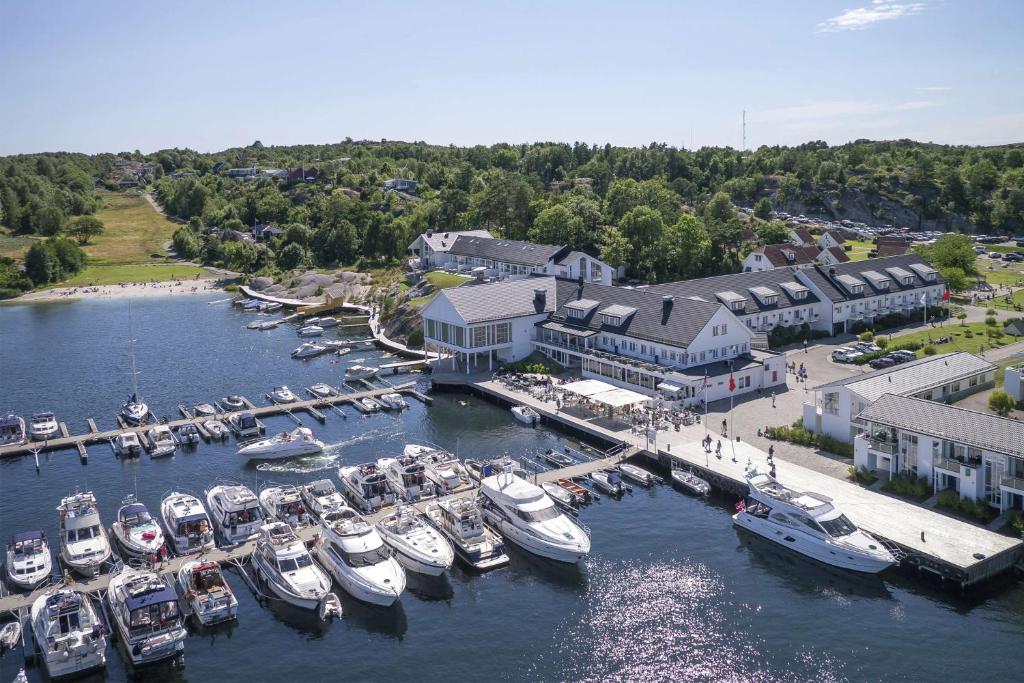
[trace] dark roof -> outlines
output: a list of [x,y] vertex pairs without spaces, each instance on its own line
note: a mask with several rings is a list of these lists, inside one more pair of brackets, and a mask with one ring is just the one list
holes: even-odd
[[[506,319],[555,311],[556,293],[554,277],[531,277],[517,280],[507,280],[495,283],[476,285],[467,285],[442,290],[434,300],[427,304],[424,312],[437,301],[443,298],[449,302],[461,318],[468,323]],[[537,297],[535,292],[539,289],[546,290],[543,304]]]
[[123,506],[119,511],[119,517],[124,517],[128,515],[144,513],[144,512],[149,513],[145,505],[138,503]]
[[[717,301],[698,301],[675,297],[670,306],[664,306],[662,294],[653,292],[653,288],[633,289],[595,284],[584,284],[582,290],[575,281],[556,279],[558,307],[550,319],[571,328],[605,331],[637,338],[684,347],[688,346],[722,305]],[[569,318],[567,304],[580,298],[601,302],[582,318]],[[610,307],[620,307],[636,310],[633,314],[623,318],[619,326],[604,325],[602,311]]]
[[156,604],[167,602],[173,602],[177,600],[177,595],[174,590],[165,584],[163,584],[162,588],[149,592],[134,596],[130,595],[126,596],[125,605],[129,611]]
[[834,240],[839,244],[845,243],[845,238],[840,231],[836,230],[829,230],[822,234],[831,235]]
[[877,241],[876,251],[878,257],[882,257],[902,255],[908,253],[910,249],[911,243],[903,238],[889,237],[880,237]]
[[897,428],[940,437],[946,440],[977,448],[1024,458],[1024,422],[964,409],[938,402],[885,393],[859,415],[861,419]]
[[776,268],[788,266],[812,264],[819,254],[818,248],[812,245],[800,246],[788,244],[766,245],[754,251],[763,253],[770,263]]
[[839,263],[844,263],[850,261],[850,257],[848,256],[843,248],[838,246],[836,247],[832,247],[826,250],[836,258]]
[[577,261],[581,258],[586,258],[592,260],[600,260],[581,251],[569,251],[557,260],[557,265],[569,265]]
[[815,242],[813,237],[807,229],[795,229],[793,232],[797,235],[799,239],[808,244],[814,244]]
[[553,245],[534,244],[527,242],[481,237],[459,236],[453,243],[449,250],[449,254],[460,256],[481,258],[527,266],[543,266],[568,247]]
[[[846,262],[832,266],[817,266],[802,271],[809,280],[822,291],[829,300],[838,302],[870,296],[907,291],[946,282],[937,274],[935,282],[926,282],[910,268],[911,264],[929,265],[919,254],[911,253],[905,255]],[[829,269],[834,269],[835,277],[849,275],[865,281],[864,293],[860,295],[853,295],[832,281]],[[878,289],[868,280],[861,276],[863,272],[873,270],[889,277],[890,283],[888,290]],[[905,285],[890,276],[885,269],[898,267],[908,271],[913,276],[912,285]]]
[[1014,336],[1024,336],[1024,320],[1018,320],[1010,323],[1004,327],[1004,333]]
[[757,236],[755,231],[749,228],[743,228],[740,233],[740,240],[743,242],[751,242],[756,241]]
[[[804,299],[795,299],[780,285],[790,282],[796,282],[800,284],[795,275],[799,269],[786,267],[767,271],[737,273],[656,285],[652,285],[648,290],[659,295],[666,294],[673,294],[677,301],[681,298],[697,297],[709,302],[718,303],[717,293],[731,291],[742,295],[746,298],[744,311],[733,311],[738,314],[753,314],[765,311],[773,311],[815,303],[820,299],[810,290]],[[758,287],[768,287],[780,294],[775,305],[763,305],[749,290]]]

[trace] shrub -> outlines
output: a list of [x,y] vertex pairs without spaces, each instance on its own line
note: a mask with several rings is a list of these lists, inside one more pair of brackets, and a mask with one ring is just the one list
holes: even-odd
[[926,345],[923,350],[924,355],[928,356],[932,356],[936,354],[936,348],[932,345]]
[[996,309],[992,308],[988,308],[987,310],[986,308],[986,315],[989,316],[995,316],[997,313]]
[[877,480],[876,476],[864,466],[859,469],[852,465],[848,467],[848,478],[864,485],[869,485]]
[[236,292],[240,289],[239,288],[237,284],[229,284],[224,287],[225,292]]
[[884,350],[888,347],[889,342],[888,338],[884,337],[879,337],[874,339],[874,343]]
[[874,337],[874,333],[869,330],[862,333],[858,336],[859,340],[865,342],[869,342],[873,341]]
[[986,317],[985,322],[986,326],[992,327],[997,326],[998,322],[996,318],[992,316]]
[[986,335],[991,338],[997,340],[1003,336],[1003,332],[998,328],[990,328],[986,330]]
[[915,498],[922,498],[926,497],[929,491],[929,487],[926,477],[918,477],[910,472],[901,472],[890,478],[883,487],[883,490],[899,495]]
[[981,521],[987,521],[992,515],[992,510],[983,500],[973,500],[961,498],[959,494],[953,489],[947,489],[940,492],[937,497],[937,505],[963,514]]
[[974,335],[972,330],[967,328],[964,332],[964,337],[967,338],[973,338]]
[[408,336],[407,341],[407,346],[411,348],[422,348],[424,344],[424,337],[423,330],[418,328],[413,330]]
[[1013,397],[1007,392],[1003,390],[995,390],[990,395],[988,401],[988,405],[991,410],[998,415],[1005,417],[1015,408],[1016,403]]
[[1024,515],[1020,510],[1013,508],[1006,512],[1006,516],[1007,524],[1018,533],[1024,535]]
[[824,435],[817,434],[804,428],[798,418],[791,426],[768,427],[767,438],[820,449],[845,457],[852,457],[853,453],[852,445]]

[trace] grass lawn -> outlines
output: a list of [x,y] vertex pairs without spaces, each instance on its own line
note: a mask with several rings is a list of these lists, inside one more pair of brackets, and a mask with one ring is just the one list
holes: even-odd
[[873,242],[861,240],[852,240],[848,239],[845,244],[851,247],[846,253],[850,257],[851,261],[857,261],[869,259],[868,252],[876,248]]
[[1012,285],[1021,280],[1024,280],[1024,263],[1009,263],[990,259],[986,257],[979,256],[974,263],[978,274],[984,276],[989,284],[995,285],[1008,284]]
[[206,269],[197,266],[176,264],[146,265],[90,265],[73,277],[63,282],[55,283],[52,287],[67,287],[97,285],[106,285],[131,282],[169,281],[179,279],[185,280],[210,275]]
[[[961,351],[978,354],[982,346],[987,350],[1016,342],[1014,337],[1007,335],[994,339],[987,336],[988,326],[983,323],[969,323],[963,326],[955,319],[946,323],[941,327],[932,328],[904,335],[895,336],[890,339],[889,345],[894,348],[903,344],[914,342],[928,343],[929,339],[934,340],[944,337],[952,337],[952,341],[942,344],[935,344],[937,353],[944,353]],[[918,357],[924,357],[923,349],[917,352]],[[1003,325],[999,324],[995,329],[1002,330]],[[972,336],[967,336],[968,331]]]
[[411,299],[408,303],[417,308],[421,308],[432,300],[440,290],[459,286],[471,278],[464,276],[448,273],[441,271],[431,271],[424,276],[427,281],[434,285],[435,290],[428,295]]
[[31,245],[33,240],[32,237],[22,235],[16,236],[10,234],[6,228],[0,228],[0,256],[15,258],[21,258]]
[[95,238],[83,248],[93,265],[109,265],[149,262],[152,253],[162,253],[164,244],[170,240],[178,225],[158,213],[141,194],[127,194],[102,192],[104,206],[95,216],[104,223],[105,230],[103,234]]

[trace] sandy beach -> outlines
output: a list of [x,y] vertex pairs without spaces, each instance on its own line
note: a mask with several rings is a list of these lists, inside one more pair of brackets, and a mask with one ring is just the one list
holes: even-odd
[[198,294],[223,291],[223,287],[219,286],[220,279],[212,278],[205,279],[173,281],[150,283],[131,283],[83,287],[56,288],[28,293],[4,303],[40,303],[44,302],[99,298],[144,297],[151,297]]

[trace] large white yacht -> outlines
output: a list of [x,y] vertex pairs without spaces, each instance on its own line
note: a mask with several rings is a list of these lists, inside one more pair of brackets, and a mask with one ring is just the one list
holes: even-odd
[[386,475],[375,463],[366,463],[360,465],[339,467],[338,474],[344,492],[355,505],[363,512],[373,512],[396,502],[397,496]]
[[127,496],[118,511],[117,518],[111,528],[113,535],[122,551],[131,558],[146,559],[159,555],[164,544],[165,540],[163,532],[157,523],[151,516],[145,505],[137,502],[134,496]]
[[178,555],[186,555],[212,549],[215,543],[213,531],[209,516],[199,499],[189,493],[171,492],[161,501],[161,515],[173,549]]
[[485,520],[494,527],[508,540],[537,555],[561,562],[576,562],[584,558],[590,552],[590,539],[586,530],[576,521],[567,516],[541,488],[509,472],[503,472],[482,479],[480,492],[481,506]]
[[271,522],[261,527],[256,549],[252,556],[252,562],[258,575],[276,596],[297,607],[307,609],[317,609],[325,598],[330,594],[331,580],[310,556],[305,546],[289,525],[282,522]]
[[318,518],[322,518],[326,513],[336,509],[347,507],[345,499],[329,479],[320,479],[301,487],[301,495],[308,511]]
[[313,525],[313,519],[306,509],[300,492],[297,487],[289,485],[281,486],[270,486],[260,491],[259,496],[259,501],[268,519],[283,522],[296,529]]
[[322,536],[314,547],[316,557],[348,593],[359,600],[377,605],[388,606],[398,600],[406,585],[405,573],[401,565],[393,558],[390,550],[373,526],[367,522],[352,508],[346,508],[332,515],[332,521],[322,524]]
[[194,561],[183,564],[177,575],[178,582],[185,599],[202,625],[210,625],[233,619],[237,616],[238,602],[226,580],[218,562],[203,562]]
[[503,566],[509,562],[501,537],[486,526],[476,500],[468,498],[457,498],[449,500],[442,500],[428,506],[425,513],[432,524],[442,532],[451,542],[455,553],[466,563],[475,570],[484,571]]
[[183,625],[175,590],[164,582],[157,573],[126,567],[111,578],[107,592],[107,600],[115,625],[133,665],[148,664],[178,656],[183,650],[187,633]]
[[52,560],[49,547],[42,531],[35,530],[14,534],[7,548],[5,569],[11,584],[16,587],[26,590],[31,590],[50,578],[52,569]]
[[65,588],[40,595],[31,605],[31,625],[35,642],[40,651],[49,679],[57,679],[104,667],[106,662],[106,640],[103,627],[88,595]]
[[473,486],[473,482],[464,465],[450,452],[440,448],[415,444],[406,444],[403,453],[406,457],[412,457],[424,464],[426,477],[436,487],[438,495],[449,495],[467,490]]
[[98,575],[101,567],[112,555],[109,540],[102,526],[95,496],[90,492],[81,492],[63,499],[58,509],[61,541],[60,546],[61,559],[67,566],[83,576],[90,577]]
[[323,442],[317,440],[309,428],[300,426],[290,432],[283,432],[268,438],[245,444],[238,450],[238,454],[251,459],[259,459],[268,460],[311,455],[322,452],[324,448]]
[[151,457],[163,457],[175,454],[177,444],[170,428],[165,425],[156,425],[152,429],[148,430],[147,435],[153,445],[153,449],[150,453]]
[[205,494],[209,512],[215,527],[219,529],[224,540],[230,545],[234,545],[255,539],[266,517],[261,505],[255,494],[248,487],[238,484],[222,484],[211,487]]
[[59,426],[53,412],[44,412],[32,415],[29,424],[29,430],[31,439],[36,440],[46,440],[55,437],[59,432]]
[[454,553],[450,543],[413,508],[404,506],[376,522],[377,529],[384,541],[392,548],[399,563],[409,571],[432,576],[437,576],[449,569],[454,559]]
[[416,502],[431,498],[436,495],[436,489],[434,485],[427,477],[425,471],[425,465],[413,457],[404,455],[398,458],[380,458],[377,463],[379,468],[384,472],[392,486],[402,499],[408,502]]
[[755,470],[747,474],[748,498],[737,506],[739,511],[732,517],[736,525],[782,546],[823,563],[848,570],[867,573],[878,573],[892,565],[896,560],[882,543],[861,530],[835,507],[830,499],[819,494],[794,491],[784,486],[771,476]]

